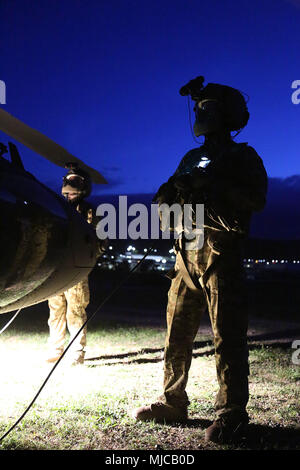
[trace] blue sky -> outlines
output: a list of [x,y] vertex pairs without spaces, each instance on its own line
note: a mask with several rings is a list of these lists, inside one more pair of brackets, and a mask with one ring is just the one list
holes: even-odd
[[[71,0],[30,2],[23,0],[2,0],[0,7],[1,26],[0,37],[1,68],[0,79],[6,82],[6,110],[47,135],[91,166],[102,172],[108,181],[109,185],[94,188],[94,192],[125,194],[130,193],[153,192],[174,172],[182,156],[190,149],[197,146],[190,132],[186,98],[179,96],[178,89],[196,75],[204,75],[206,82],[215,82],[236,87],[249,95],[250,121],[236,140],[251,144],[263,158],[269,177],[285,177],[299,173],[299,131],[300,105],[291,103],[292,82],[300,78],[299,62],[300,0],[207,1],[193,0],[112,1],[92,0]],[[19,144],[26,169],[53,189],[57,189],[64,172]],[[0,141],[8,142],[8,138],[0,132]]]

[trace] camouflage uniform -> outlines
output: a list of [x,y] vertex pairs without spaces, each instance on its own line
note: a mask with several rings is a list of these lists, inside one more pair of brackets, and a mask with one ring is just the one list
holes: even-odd
[[[192,357],[193,342],[198,330],[202,314],[208,309],[214,338],[216,366],[219,389],[215,403],[217,415],[227,415],[235,411],[244,414],[248,398],[248,380],[247,315],[242,263],[243,251],[243,240],[247,233],[252,210],[261,210],[265,202],[267,180],[266,173],[260,158],[253,149],[245,144],[236,144],[232,141],[226,153],[217,160],[212,162],[213,187],[210,201],[214,201],[215,213],[226,215],[222,218],[210,217],[209,211],[205,211],[205,233],[203,249],[197,250],[185,249],[185,245],[178,247],[175,268],[170,274],[172,281],[168,295],[167,318],[167,334],[165,346],[164,369],[164,394],[160,397],[160,401],[179,408],[186,408],[189,402],[185,389]],[[196,165],[204,149],[200,147],[189,152],[183,159],[175,175]],[[189,276],[182,270],[182,259]],[[232,226],[225,226],[229,219]]]
[[[55,356],[63,354],[67,327],[70,334],[70,342],[85,322],[87,318],[85,309],[89,303],[89,292],[88,279],[85,279],[66,291],[58,295],[51,297],[48,302],[50,313],[48,323],[50,331],[49,345]],[[82,358],[86,344],[86,327],[84,327],[72,345],[74,360]]]
[[[90,297],[88,279],[85,279],[61,294],[56,295],[48,299],[48,303],[50,312],[48,323],[50,332],[49,343],[50,353],[49,358],[56,358],[63,354],[66,335],[66,330],[68,329],[71,341],[85,322],[87,318],[85,309],[89,303]],[[83,362],[85,352],[86,340],[86,326],[80,333],[74,342],[71,348],[74,362]],[[96,224],[96,220],[93,210],[89,204],[82,200],[76,207],[77,211],[90,223]]]

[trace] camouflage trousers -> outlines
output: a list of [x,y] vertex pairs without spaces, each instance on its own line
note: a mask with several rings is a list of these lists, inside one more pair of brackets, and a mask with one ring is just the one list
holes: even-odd
[[[50,333],[49,342],[49,346],[52,352],[59,354],[63,352],[65,343],[67,328],[70,334],[70,342],[87,319],[86,312],[86,308],[89,302],[90,296],[89,292],[88,279],[85,279],[61,294],[51,297],[48,302],[50,313],[48,322]],[[86,327],[84,327],[70,348],[75,356],[83,353],[86,345]]]
[[[229,414],[237,411],[244,414],[248,400],[248,374],[249,376],[247,337],[247,315],[241,258],[239,252],[216,255],[215,266],[207,280],[205,288],[201,288],[197,291],[188,287],[179,268],[178,255],[176,261],[172,282],[168,295],[167,318],[167,333],[165,346],[164,367],[164,393],[159,399],[163,401],[181,407],[186,407],[189,403],[186,388],[192,357],[193,343],[199,327],[202,314],[208,309],[214,338],[216,369],[219,388],[215,403],[217,415]],[[185,250],[184,253],[187,269],[196,283],[206,271],[212,252],[206,241],[202,250]]]

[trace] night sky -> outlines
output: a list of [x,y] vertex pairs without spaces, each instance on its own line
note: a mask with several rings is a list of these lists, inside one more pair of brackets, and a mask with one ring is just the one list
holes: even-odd
[[[152,193],[174,172],[182,156],[190,149],[196,147],[189,126],[187,99],[180,96],[178,90],[185,83],[198,75],[204,75],[206,82],[215,82],[235,87],[249,95],[250,119],[248,125],[237,138],[236,142],[249,142],[263,158],[269,177],[286,177],[300,173],[299,164],[299,128],[300,106],[292,103],[292,81],[299,79],[300,0],[205,1],[195,0],[110,0],[71,0],[51,1],[1,0],[0,7],[1,28],[0,33],[1,62],[0,79],[5,81],[7,90],[5,110],[49,136],[72,153],[103,173],[110,184],[95,188],[94,193]],[[19,144],[26,169],[55,190],[59,187],[64,170],[56,167]],[[0,141],[8,142],[8,137],[0,133]]]

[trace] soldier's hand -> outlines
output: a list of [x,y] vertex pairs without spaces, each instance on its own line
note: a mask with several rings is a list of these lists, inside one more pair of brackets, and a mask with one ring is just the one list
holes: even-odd
[[204,173],[202,169],[198,168],[193,168],[192,172],[191,173],[191,185],[194,190],[196,190],[201,189],[209,183],[209,179],[207,175],[207,174]]
[[99,258],[106,252],[109,242],[109,240],[108,239],[102,240],[98,239],[98,247],[97,258]]
[[175,178],[174,185],[177,190],[184,192],[190,191],[192,185],[191,182],[192,182],[191,177],[189,174],[185,174],[187,175],[182,175]]
[[173,180],[170,178],[167,183],[162,184],[155,195],[153,199],[153,202],[157,202],[159,204],[167,203],[167,204],[171,205],[174,201],[176,199],[177,191],[175,187],[174,188]]

